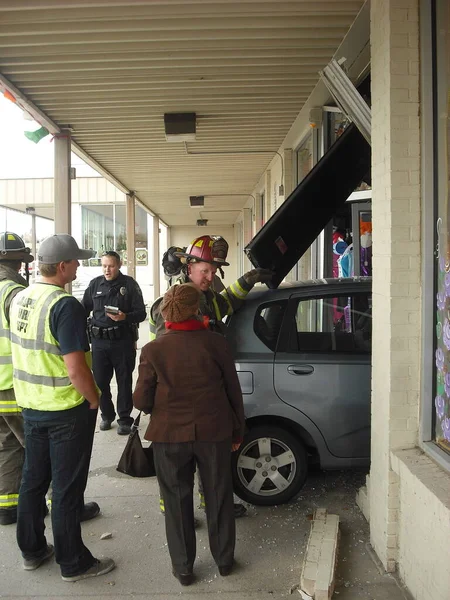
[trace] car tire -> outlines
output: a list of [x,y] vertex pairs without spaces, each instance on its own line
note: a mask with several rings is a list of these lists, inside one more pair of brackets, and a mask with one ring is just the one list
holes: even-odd
[[307,454],[303,443],[292,434],[281,428],[270,426],[258,426],[249,431],[239,449],[232,454],[232,473],[235,493],[243,500],[254,505],[270,506],[286,503],[296,495],[304,485],[307,474]]

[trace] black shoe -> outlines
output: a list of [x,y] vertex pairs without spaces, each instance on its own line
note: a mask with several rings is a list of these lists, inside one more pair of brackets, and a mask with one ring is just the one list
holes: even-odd
[[239,518],[245,516],[247,512],[247,508],[242,504],[238,503],[235,503],[234,506],[234,516],[235,518]]
[[81,514],[80,521],[82,522],[90,520],[96,517],[100,513],[100,509],[99,505],[95,502],[87,502],[89,503],[85,503]]
[[13,507],[15,508],[0,509],[0,525],[8,525],[13,524],[17,522],[17,507]]
[[120,435],[129,435],[131,432],[131,426],[129,425],[119,425],[117,430],[117,434]]
[[188,586],[192,584],[194,580],[194,575],[192,572],[188,573],[179,573],[173,569],[172,570],[173,574],[183,586]]
[[225,577],[230,575],[233,569],[234,564],[234,560],[233,563],[229,565],[221,566],[217,567],[219,568],[219,572],[221,576]]
[[99,428],[102,431],[106,431],[111,429],[111,427],[112,421],[108,420],[101,420]]

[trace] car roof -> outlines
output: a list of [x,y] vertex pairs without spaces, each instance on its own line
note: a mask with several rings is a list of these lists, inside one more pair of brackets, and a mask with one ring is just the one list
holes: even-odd
[[321,293],[328,287],[336,288],[337,293],[341,289],[355,288],[362,286],[366,289],[370,289],[372,282],[372,277],[352,277],[350,278],[326,278],[301,281],[285,282],[281,284],[277,289],[269,289],[265,286],[256,286],[250,291],[247,297],[247,301],[258,301],[263,298],[268,300],[271,298],[275,298],[279,299],[288,298],[294,294],[299,293],[310,294],[316,292]]

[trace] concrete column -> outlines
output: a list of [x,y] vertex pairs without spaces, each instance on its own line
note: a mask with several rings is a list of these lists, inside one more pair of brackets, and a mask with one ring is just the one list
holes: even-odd
[[132,277],[136,278],[135,239],[135,199],[134,195],[126,195],[126,225],[127,245],[126,243],[127,251],[127,274]]
[[31,213],[32,222],[31,237],[31,254],[35,257],[35,261],[33,263],[33,270],[32,274],[31,281],[33,284],[36,280],[36,257],[37,259],[36,252],[36,215],[33,211],[33,213]]
[[271,171],[269,168],[265,173],[265,221],[267,222],[273,213],[273,209],[271,200],[272,198],[272,192],[271,188],[272,184],[271,175]]
[[157,216],[153,216],[153,250],[152,254],[153,262],[153,277],[154,295],[154,299],[158,298],[161,294],[160,283],[160,268],[161,270],[160,261],[160,247],[159,224],[159,219]]
[[[249,208],[243,208],[243,245],[242,252],[247,244],[251,241],[252,237],[253,217],[252,210]],[[243,269],[244,273],[248,271],[253,268],[245,253],[243,255]]]
[[55,233],[66,233],[71,234],[71,180],[70,176],[71,158],[71,134],[69,130],[64,130],[54,136],[54,215]]
[[293,163],[293,153],[292,149],[285,149],[283,152],[284,174],[284,181],[282,181],[284,188],[284,198],[286,198],[292,193],[294,186]]
[[261,194],[255,194],[255,214],[253,234],[254,235],[262,228],[263,222],[263,212],[261,204]]
[[395,570],[398,560],[400,491],[399,478],[391,467],[391,451],[415,447],[418,440],[421,328],[420,163],[419,82],[419,0],[380,0],[371,3],[372,154],[373,283],[372,402],[372,438],[369,495],[371,542],[385,568],[391,572]]

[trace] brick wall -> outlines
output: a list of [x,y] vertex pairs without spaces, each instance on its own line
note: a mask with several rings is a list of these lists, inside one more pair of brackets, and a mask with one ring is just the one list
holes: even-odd
[[391,470],[390,451],[401,448],[412,448],[418,441],[418,429],[420,369],[421,277],[420,252],[420,165],[418,0],[378,0],[371,3],[372,116],[373,246],[373,315],[375,326],[373,336],[372,410],[372,461],[370,479],[370,516],[372,544],[387,570],[395,570],[398,559],[400,485],[399,476]]

